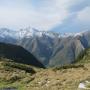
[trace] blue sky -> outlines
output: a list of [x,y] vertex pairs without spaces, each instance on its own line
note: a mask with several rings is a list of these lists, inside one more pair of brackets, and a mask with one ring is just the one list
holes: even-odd
[[90,30],[90,0],[0,0],[0,27],[4,27],[14,29],[26,28],[26,27],[30,26],[37,29],[42,30],[47,30],[45,31],[51,30],[57,32],[79,32],[85,30]]

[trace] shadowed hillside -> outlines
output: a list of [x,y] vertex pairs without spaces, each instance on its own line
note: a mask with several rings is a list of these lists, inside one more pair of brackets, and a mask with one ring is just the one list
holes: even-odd
[[39,67],[44,68],[43,64],[40,63],[33,55],[23,48],[19,46],[9,44],[1,43],[0,44],[0,55],[1,57],[5,57],[9,59],[11,59],[16,62],[21,63],[33,65]]

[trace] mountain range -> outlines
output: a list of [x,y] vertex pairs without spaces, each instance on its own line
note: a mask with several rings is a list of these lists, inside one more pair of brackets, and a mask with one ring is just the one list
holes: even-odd
[[22,47],[26,50],[31,53],[43,64],[47,67],[54,66],[69,64],[76,62],[77,59],[80,53],[81,55],[85,49],[90,47],[90,31],[88,30],[83,32],[77,33],[63,33],[65,34],[52,32],[44,31],[40,31],[36,29],[32,28],[29,27],[29,28],[17,30],[12,30],[5,28],[1,28],[0,31],[0,42],[14,44],[14,45],[18,45]]

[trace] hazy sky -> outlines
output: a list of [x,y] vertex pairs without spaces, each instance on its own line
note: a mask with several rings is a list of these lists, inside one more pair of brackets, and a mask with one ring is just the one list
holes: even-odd
[[88,29],[90,29],[90,0],[0,0],[0,27],[5,27],[15,29],[24,28],[30,26],[40,30],[51,30],[59,32],[76,32]]

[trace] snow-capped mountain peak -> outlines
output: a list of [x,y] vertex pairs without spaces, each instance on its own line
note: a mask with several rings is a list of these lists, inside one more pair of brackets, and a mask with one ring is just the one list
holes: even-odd
[[50,32],[46,31],[40,31],[36,29],[32,28],[28,27],[30,28],[22,29],[20,29],[19,34],[20,32],[20,36],[27,37],[35,37],[36,36],[41,37],[46,36],[54,38],[55,37],[60,35],[57,33]]
[[75,33],[56,33],[48,31],[40,31],[36,29],[29,27],[28,28],[17,30],[13,30],[5,28],[1,28],[0,31],[0,37],[4,38],[5,37],[11,37],[15,39],[21,39],[25,37],[25,38],[36,37],[44,37],[57,38],[66,38],[70,36],[75,37],[79,35],[80,36],[84,35],[82,34],[86,32],[84,31],[85,32]]

